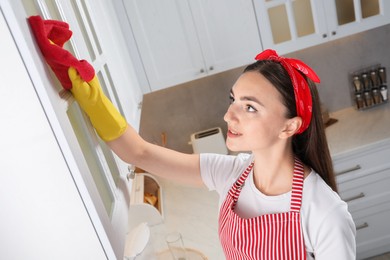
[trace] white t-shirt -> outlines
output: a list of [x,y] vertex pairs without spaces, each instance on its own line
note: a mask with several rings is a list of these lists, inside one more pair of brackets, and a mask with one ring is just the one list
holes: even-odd
[[[307,255],[307,259],[342,260],[356,259],[356,244],[355,240],[356,230],[354,222],[348,210],[347,205],[323,180],[316,172],[312,171],[304,180],[303,196],[302,200],[301,213],[303,233]],[[210,190],[214,190],[218,192],[220,197],[219,204],[221,206],[225,199],[228,192],[232,185],[252,161],[252,156],[248,154],[240,154],[236,156],[213,154],[201,154],[200,159],[201,175],[204,183]],[[260,192],[254,185],[252,171],[248,176],[242,189],[235,210],[236,213],[243,218],[250,218],[265,214],[287,212],[290,210],[290,200],[291,192],[275,196],[268,196]]]

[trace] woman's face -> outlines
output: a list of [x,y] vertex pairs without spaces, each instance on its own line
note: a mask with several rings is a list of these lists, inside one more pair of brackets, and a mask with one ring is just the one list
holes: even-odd
[[231,103],[224,117],[228,125],[228,130],[226,142],[228,148],[232,151],[248,151],[267,150],[276,143],[280,141],[280,133],[283,132],[288,120],[285,116],[286,114],[286,109],[282,102],[282,98],[280,94],[272,84],[261,74],[257,72],[251,71],[243,74],[238,78],[231,91]]

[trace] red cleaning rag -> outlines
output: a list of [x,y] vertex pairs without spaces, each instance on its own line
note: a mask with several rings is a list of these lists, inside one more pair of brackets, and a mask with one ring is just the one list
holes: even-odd
[[46,61],[53,71],[63,87],[68,90],[72,88],[72,85],[68,75],[68,71],[69,67],[74,67],[78,72],[83,80],[88,81],[92,80],[95,75],[95,72],[92,66],[85,60],[78,60],[67,50],[63,49],[63,45],[72,37],[72,31],[70,31],[69,26],[66,22],[53,20],[44,20],[39,16],[32,16],[27,19],[33,32],[37,43]]

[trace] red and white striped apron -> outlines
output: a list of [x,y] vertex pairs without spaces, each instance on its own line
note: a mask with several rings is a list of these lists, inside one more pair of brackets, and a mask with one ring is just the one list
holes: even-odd
[[293,182],[291,194],[290,212],[263,215],[248,219],[239,217],[234,211],[242,187],[246,179],[253,167],[253,163],[247,167],[247,168],[233,185],[220,209],[219,224],[219,237],[227,260],[244,260],[248,259],[255,260],[261,259],[266,260],[291,260],[306,259],[306,254],[302,232],[300,218],[304,173],[303,164],[297,159],[295,159]]

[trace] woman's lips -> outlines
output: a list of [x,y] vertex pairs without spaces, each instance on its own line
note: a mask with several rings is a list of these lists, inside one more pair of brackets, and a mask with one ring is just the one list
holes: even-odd
[[230,138],[235,138],[240,136],[243,135],[231,129],[228,129],[227,136]]

